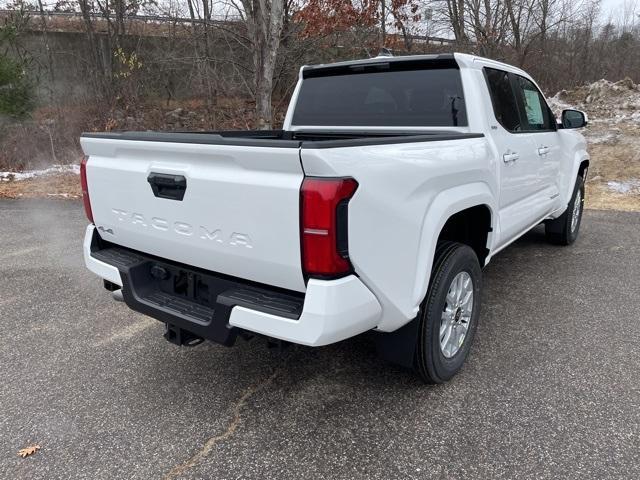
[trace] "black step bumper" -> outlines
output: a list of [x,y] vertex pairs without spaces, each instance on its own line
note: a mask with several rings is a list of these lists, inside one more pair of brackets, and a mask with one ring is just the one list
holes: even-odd
[[194,339],[202,338],[229,346],[233,345],[238,334],[238,329],[229,325],[231,311],[235,305],[296,320],[300,317],[304,301],[304,294],[268,286],[205,270],[149,255],[104,241],[95,232],[91,247],[91,257],[118,268],[123,284],[122,291],[124,300],[131,309],[162,321],[167,325],[166,339],[179,344],[187,344]]

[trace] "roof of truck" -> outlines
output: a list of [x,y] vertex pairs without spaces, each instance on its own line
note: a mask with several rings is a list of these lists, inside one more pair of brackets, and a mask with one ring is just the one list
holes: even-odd
[[452,52],[448,53],[398,56],[382,55],[376,57],[325,64],[310,65],[302,67],[302,72],[310,72],[328,69],[335,69],[343,67],[374,65],[380,63],[413,62],[428,61],[455,62],[464,68],[482,68],[482,66],[490,65],[528,76],[525,72],[518,68],[508,64],[487,58],[463,53]]

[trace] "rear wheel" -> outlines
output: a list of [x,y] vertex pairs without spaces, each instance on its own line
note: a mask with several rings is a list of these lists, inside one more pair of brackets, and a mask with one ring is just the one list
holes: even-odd
[[470,350],[478,323],[482,274],[476,254],[469,246],[453,242],[441,242],[437,246],[429,289],[418,314],[419,325],[415,363],[416,369],[426,383],[441,383],[447,381],[460,370]]
[[566,210],[561,216],[553,220],[548,220],[545,224],[545,231],[547,239],[552,243],[559,245],[571,245],[578,237],[582,217],[584,200],[584,182],[582,177],[578,175],[573,193]]

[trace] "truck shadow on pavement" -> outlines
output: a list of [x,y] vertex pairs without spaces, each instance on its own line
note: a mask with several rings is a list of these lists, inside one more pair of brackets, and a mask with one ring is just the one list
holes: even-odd
[[[375,332],[369,332],[326,347],[308,347],[292,344],[282,349],[268,347],[266,339],[255,337],[248,341],[239,339],[234,347],[230,349],[209,343],[205,348],[216,353],[215,370],[219,376],[228,367],[231,371],[224,375],[234,378],[242,373],[233,371],[239,356],[243,357],[242,365],[254,364],[261,366],[255,370],[262,376],[261,368],[281,369],[277,379],[280,384],[287,383],[291,386],[307,382],[336,382],[342,384],[368,384],[376,388],[380,386],[399,389],[434,388],[421,383],[412,370],[393,365],[378,358],[375,346]],[[450,385],[465,381],[465,376],[478,374],[472,364],[484,356],[481,350],[488,339],[496,337],[498,324],[493,317],[495,310],[491,305],[501,293],[501,285],[508,285],[511,279],[504,274],[517,256],[519,276],[528,271],[535,276],[539,265],[537,252],[557,248],[546,244],[543,229],[539,227],[531,231],[508,248],[499,256],[492,260],[485,270],[485,286],[479,331],[468,364],[459,376],[452,381]],[[174,349],[172,345],[165,345],[166,349]],[[507,254],[512,249],[512,255]],[[188,349],[182,348],[188,354]]]

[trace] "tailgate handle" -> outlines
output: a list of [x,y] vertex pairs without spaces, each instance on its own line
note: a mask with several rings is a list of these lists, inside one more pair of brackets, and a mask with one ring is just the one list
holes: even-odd
[[151,172],[147,179],[151,187],[155,197],[181,201],[183,200],[187,185],[186,178],[181,175],[166,174]]

